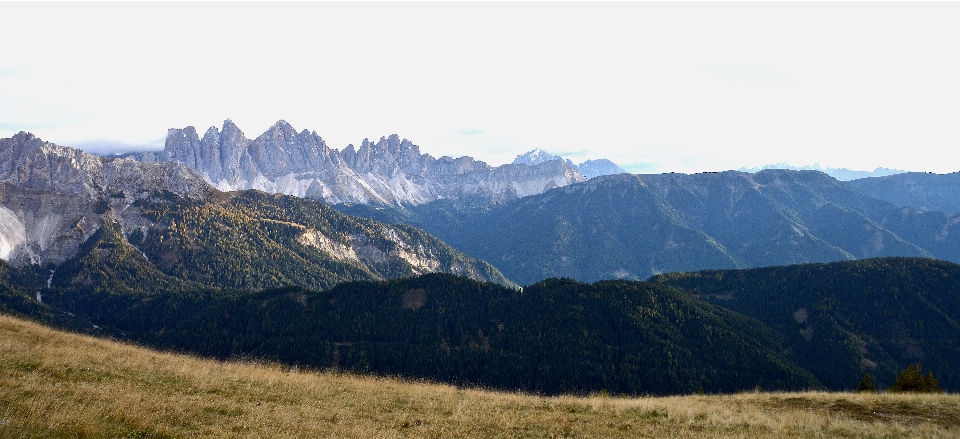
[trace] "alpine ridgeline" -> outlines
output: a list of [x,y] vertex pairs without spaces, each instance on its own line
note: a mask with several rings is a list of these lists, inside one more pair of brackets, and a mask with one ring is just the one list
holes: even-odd
[[919,211],[941,211],[955,215],[960,214],[960,172],[945,174],[912,172],[886,176],[853,180],[845,183],[850,187],[870,196],[890,202],[900,207],[909,207]]
[[416,205],[440,199],[457,199],[468,196],[477,196],[490,201],[501,202],[541,193],[549,189],[587,180],[583,174],[564,160],[550,160],[532,165],[509,164],[495,167],[467,156],[455,158],[445,156],[438,159],[420,152],[418,146],[393,134],[374,142],[365,139],[358,149],[351,144],[342,150],[330,149],[317,133],[304,130],[298,132],[282,119],[254,140],[248,140],[236,125],[228,118],[220,131],[211,126],[200,138],[194,127],[169,130],[164,151],[135,154],[143,162],[179,162],[199,172],[207,182],[224,191],[253,189],[314,199],[333,204],[346,203],[400,205]]
[[[15,267],[42,266],[55,272],[46,283],[86,291],[111,282],[154,289],[153,284],[196,288],[183,282],[213,287],[246,289],[291,285],[325,289],[343,281],[372,280],[444,272],[511,285],[494,267],[459,253],[431,235],[411,226],[389,226],[367,219],[350,217],[316,201],[252,191],[223,193],[210,186],[198,173],[179,163],[144,163],[129,159],[103,158],[72,148],[47,143],[24,131],[9,139],[0,139],[0,257]],[[146,276],[138,282],[134,273]]]

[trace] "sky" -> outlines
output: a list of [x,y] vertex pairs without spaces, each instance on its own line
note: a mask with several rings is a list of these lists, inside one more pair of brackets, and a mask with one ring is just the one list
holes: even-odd
[[777,163],[869,170],[879,167],[943,173],[960,170],[960,3],[709,2],[627,3],[228,3],[0,3],[0,138],[26,130],[47,141],[99,153],[162,149],[167,129],[194,126],[201,132],[230,118],[251,140],[282,118],[299,130],[315,131],[334,149],[398,133],[435,157],[468,155],[497,166],[537,147],[575,161],[607,158],[634,173],[721,171]]

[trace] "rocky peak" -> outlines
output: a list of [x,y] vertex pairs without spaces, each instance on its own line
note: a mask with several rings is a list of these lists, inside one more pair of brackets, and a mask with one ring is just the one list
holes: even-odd
[[0,181],[33,190],[50,190],[95,196],[102,188],[102,168],[99,157],[71,148],[61,146],[43,141],[30,133],[21,132],[11,138],[0,140]]

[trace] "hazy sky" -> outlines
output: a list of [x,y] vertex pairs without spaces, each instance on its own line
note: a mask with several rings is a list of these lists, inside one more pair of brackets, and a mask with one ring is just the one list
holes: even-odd
[[537,147],[578,161],[605,156],[632,172],[692,172],[726,170],[781,162],[869,170],[879,166],[919,171],[952,172],[960,169],[960,3],[351,3],[96,3],[2,3],[0,14],[0,138],[25,130],[51,142],[92,150],[161,149],[167,128],[194,125],[201,132],[229,117],[252,139],[283,118],[299,129],[315,130],[334,149],[397,132],[433,155],[471,155],[496,166]]

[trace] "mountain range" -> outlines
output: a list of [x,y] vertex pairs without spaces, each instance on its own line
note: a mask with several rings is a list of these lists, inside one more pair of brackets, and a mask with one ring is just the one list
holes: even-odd
[[[179,162],[195,170],[212,185],[223,191],[253,189],[319,200],[330,204],[349,203],[396,205],[416,205],[440,199],[454,199],[473,196],[496,202],[508,201],[587,179],[577,166],[562,159],[510,164],[494,167],[467,156],[456,158],[445,156],[438,159],[419,151],[419,147],[408,140],[392,135],[373,142],[366,139],[356,149],[352,144],[341,150],[331,149],[317,133],[304,130],[298,132],[288,123],[281,120],[255,139],[248,140],[239,128],[228,119],[220,130],[212,126],[200,137],[194,127],[169,130],[163,151],[129,155],[144,162]],[[607,162],[584,162],[585,171],[590,173],[623,171]]]
[[168,283],[191,282],[221,288],[257,288],[292,285],[326,288],[347,280],[377,280],[440,271],[475,277],[480,280],[512,284],[490,265],[466,256],[419,229],[408,226],[389,226],[365,219],[349,217],[320,202],[254,191],[224,193],[210,186],[197,172],[179,163],[144,163],[129,159],[104,158],[43,141],[23,131],[12,138],[0,140],[0,256],[15,266],[36,265],[55,270],[51,281],[56,283],[65,272],[59,266],[82,263],[84,258],[116,258],[113,262],[80,280],[88,286],[111,279],[103,270],[121,273],[120,266],[136,265],[152,278],[173,277]]
[[605,279],[643,279],[660,273],[727,268],[745,268],[890,256],[933,257],[960,263],[960,218],[938,211],[917,211],[868,196],[819,171],[764,170],[756,173],[730,171],[721,173],[637,175],[625,174],[603,176],[504,204],[442,201],[400,209],[372,206],[337,206],[343,211],[392,223],[415,224],[463,251],[499,266],[507,277],[523,285],[548,277],[568,276],[588,282]]
[[[916,198],[893,203],[817,171],[773,170],[693,174],[603,175],[587,180],[578,166],[536,150],[517,159],[531,161],[493,168],[467,158],[435,159],[395,136],[341,151],[327,149],[315,133],[297,132],[283,122],[251,142],[229,123],[193,144],[189,129],[171,131],[167,150],[153,156],[105,158],[43,141],[23,131],[0,145],[0,310],[71,329],[219,358],[252,357],[305,366],[414,377],[551,394],[605,390],[628,394],[744,391],[750,389],[851,389],[865,372],[888,385],[903,366],[921,361],[938,372],[947,390],[959,387],[960,264],[959,218],[955,214],[915,206]],[[354,202],[331,206],[318,200],[253,189],[222,191],[207,181],[272,182],[314,178],[306,187],[330,187],[319,175],[329,171],[344,188],[368,187]],[[547,184],[521,198],[517,190],[552,168],[578,178]],[[373,181],[415,182],[420,201],[376,190]],[[461,184],[470,179],[513,191],[455,190],[441,196],[446,181]],[[476,168],[446,173],[436,171],[457,160]],[[932,188],[951,174],[908,183]],[[312,160],[337,166],[307,169],[300,160]],[[194,169],[204,163],[221,163],[220,168]]]
[[809,166],[794,166],[784,163],[779,163],[775,164],[771,164],[760,167],[755,167],[749,168],[743,167],[737,170],[741,172],[755,173],[762,170],[769,169],[809,170],[811,170],[823,172],[840,181],[848,181],[868,178],[889,176],[908,172],[901,170],[882,167],[878,167],[871,171],[865,171],[853,170],[846,168],[837,168],[829,167],[824,169],[817,164]]

